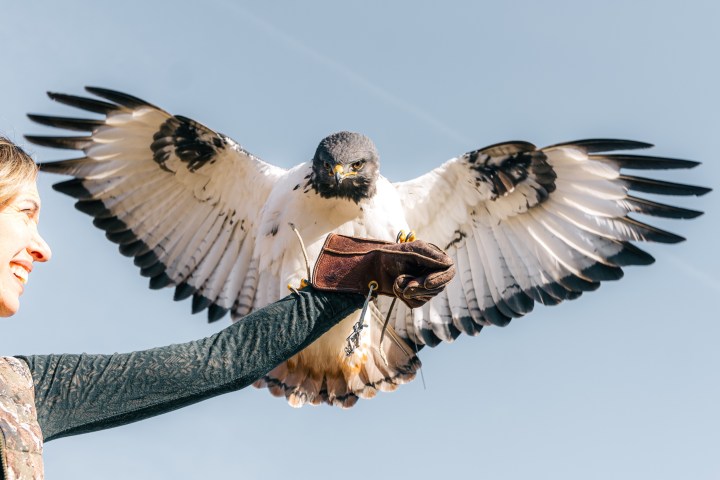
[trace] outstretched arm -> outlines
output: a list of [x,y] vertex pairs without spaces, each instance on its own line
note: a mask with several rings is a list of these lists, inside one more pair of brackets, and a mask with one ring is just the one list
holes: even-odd
[[45,441],[57,438],[115,427],[174,410],[220,394],[240,389],[252,383],[277,365],[306,347],[352,311],[362,307],[363,298],[356,294],[332,294],[306,289],[259,310],[212,336],[192,342],[130,353],[106,355],[79,354],[20,356],[29,366],[33,377],[38,418]]

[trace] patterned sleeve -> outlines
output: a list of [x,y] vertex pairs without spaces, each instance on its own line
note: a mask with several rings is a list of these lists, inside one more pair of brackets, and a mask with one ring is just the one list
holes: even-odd
[[174,410],[220,394],[240,389],[252,383],[280,363],[303,349],[362,304],[362,297],[354,294],[328,294],[306,289],[259,310],[212,336],[196,341],[136,352],[110,355],[74,354],[18,356],[28,363],[33,376],[38,417],[45,441],[122,425]]

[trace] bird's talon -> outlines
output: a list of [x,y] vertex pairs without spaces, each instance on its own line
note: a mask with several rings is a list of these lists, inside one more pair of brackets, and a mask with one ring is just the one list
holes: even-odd
[[415,241],[416,237],[415,231],[411,230],[407,232],[404,230],[400,230],[396,238],[396,243],[403,243]]
[[299,283],[299,288],[295,288],[290,282],[287,286],[288,290],[292,292],[297,293],[297,290],[300,290],[308,286],[309,286],[309,282],[305,279],[301,279]]

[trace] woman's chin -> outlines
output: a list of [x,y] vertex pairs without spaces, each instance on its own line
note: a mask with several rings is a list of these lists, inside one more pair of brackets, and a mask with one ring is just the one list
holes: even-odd
[[0,317],[9,317],[13,315],[18,311],[20,306],[19,303],[19,298],[15,299],[3,299],[0,302]]

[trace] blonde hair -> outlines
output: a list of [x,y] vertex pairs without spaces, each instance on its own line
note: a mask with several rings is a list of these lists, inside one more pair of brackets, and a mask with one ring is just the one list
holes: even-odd
[[15,144],[7,138],[0,135],[0,208],[2,208],[8,203],[17,195],[21,188],[29,182],[34,182],[37,176],[38,168],[36,164],[30,156],[20,147]]

